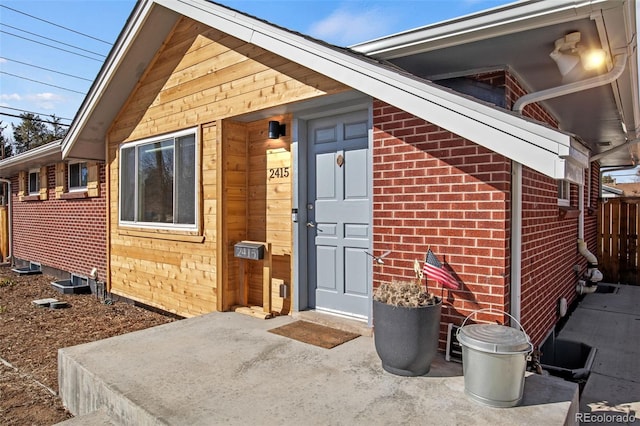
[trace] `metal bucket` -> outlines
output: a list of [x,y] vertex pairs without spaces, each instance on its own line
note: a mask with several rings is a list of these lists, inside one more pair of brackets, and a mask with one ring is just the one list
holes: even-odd
[[465,325],[468,319],[475,314],[490,309],[482,309],[468,315],[457,332],[457,337],[462,349],[463,369],[465,388],[465,393],[472,399],[483,404],[495,407],[510,407],[517,406],[522,400],[527,357],[533,351],[533,345],[519,322],[509,314],[502,312],[512,318],[520,329],[515,329],[507,326],[495,324],[479,324]]

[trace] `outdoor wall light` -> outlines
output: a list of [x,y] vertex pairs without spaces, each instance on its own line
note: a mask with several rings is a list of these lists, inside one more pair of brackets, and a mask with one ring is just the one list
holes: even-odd
[[581,39],[581,32],[568,33],[565,37],[556,40],[554,50],[550,53],[550,57],[555,61],[563,78],[567,77],[571,72],[575,70],[580,63],[584,71],[589,71],[594,70],[604,65],[606,58],[606,53],[601,49],[587,49],[578,44]]
[[281,124],[277,121],[269,121],[268,126],[268,138],[271,139],[277,139],[281,136],[286,136],[286,124]]

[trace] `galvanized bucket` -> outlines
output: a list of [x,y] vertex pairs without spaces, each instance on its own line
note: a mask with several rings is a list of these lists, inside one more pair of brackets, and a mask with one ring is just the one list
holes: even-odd
[[492,309],[480,309],[467,316],[457,332],[457,337],[462,349],[463,369],[465,388],[465,393],[472,399],[483,404],[495,407],[512,407],[518,405],[522,399],[524,387],[524,377],[528,355],[533,351],[533,345],[519,322],[512,316],[504,312],[498,311],[508,316],[518,325],[519,329],[497,324],[477,324],[465,325],[471,316],[483,311],[488,311]]

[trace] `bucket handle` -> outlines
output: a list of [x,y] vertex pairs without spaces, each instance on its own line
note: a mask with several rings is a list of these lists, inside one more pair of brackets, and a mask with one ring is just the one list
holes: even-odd
[[496,309],[488,308],[484,308],[482,309],[476,310],[467,316],[461,325],[456,332],[456,338],[457,338],[461,330],[469,319],[474,315],[480,312],[484,312],[485,311],[501,313],[509,317],[517,324],[520,329],[524,334],[530,347],[529,353],[533,352],[534,346],[531,341],[528,335],[519,321],[515,317],[508,313],[504,311]]

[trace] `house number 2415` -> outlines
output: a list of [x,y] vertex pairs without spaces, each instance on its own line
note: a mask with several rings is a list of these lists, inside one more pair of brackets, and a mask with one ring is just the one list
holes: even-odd
[[270,168],[269,171],[269,179],[280,178],[285,178],[289,177],[290,173],[289,171],[289,167],[282,167],[278,168]]

